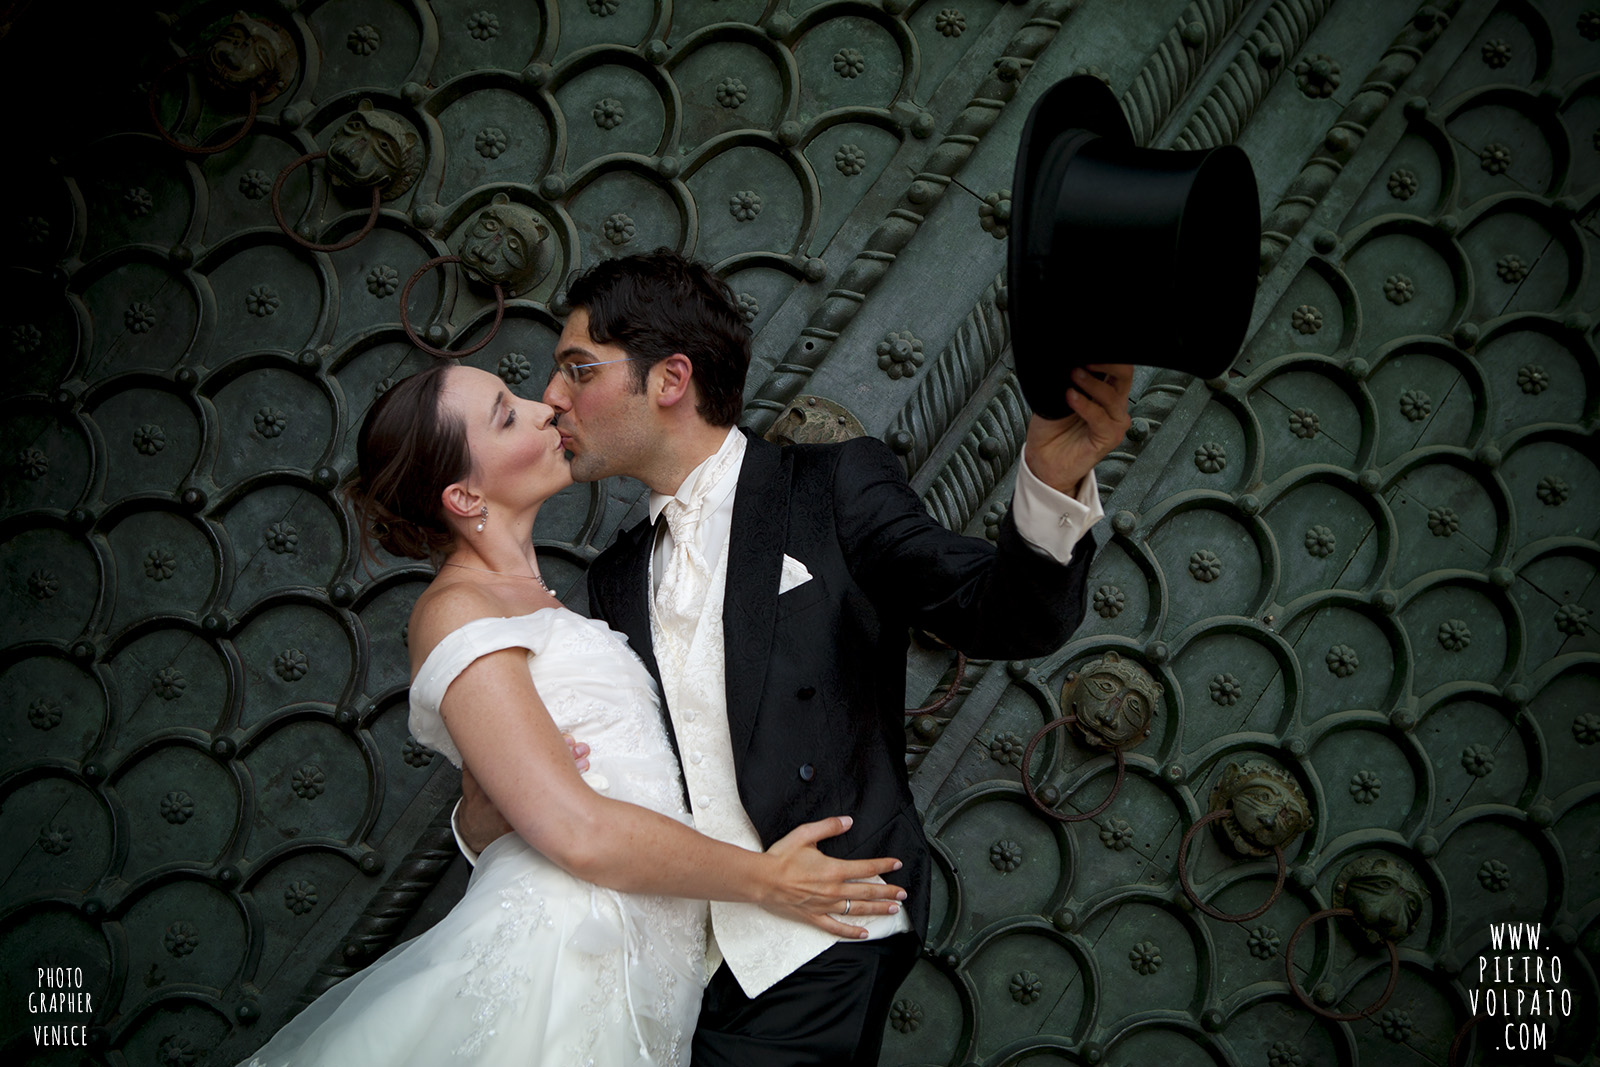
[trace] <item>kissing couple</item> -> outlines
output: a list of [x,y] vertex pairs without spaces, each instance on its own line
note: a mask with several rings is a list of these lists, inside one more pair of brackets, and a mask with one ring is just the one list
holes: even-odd
[[[1072,373],[1064,419],[1031,418],[1011,507],[994,544],[950,532],[931,519],[888,447],[873,438],[781,448],[738,429],[752,340],[727,285],[703,266],[665,250],[600,262],[575,280],[543,402],[515,397],[496,375],[443,361],[400,382],[374,403],[357,437],[359,472],[349,494],[363,530],[388,552],[438,564],[410,617],[410,731],[463,769],[456,831],[475,868],[464,896],[440,922],[317,999],[261,1049],[249,1065],[684,1065],[876,1064],[892,996],[915,962],[927,929],[932,869],[904,760],[905,654],[913,625],[978,658],[1030,658],[1058,649],[1082,620],[1093,526],[1103,515],[1092,469],[1125,435],[1131,366],[1098,362]],[[540,505],[567,485],[617,475],[636,477],[650,489],[649,520],[620,534],[588,571],[589,618],[564,607],[543,584],[531,534]]]

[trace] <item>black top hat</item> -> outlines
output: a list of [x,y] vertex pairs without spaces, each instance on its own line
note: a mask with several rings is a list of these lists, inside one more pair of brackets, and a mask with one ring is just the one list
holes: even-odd
[[1070,415],[1064,396],[1072,367],[1090,363],[1121,362],[1177,368],[1200,377],[1218,377],[1231,365],[1248,325],[1256,285],[1260,220],[1255,178],[1247,155],[1232,144],[1198,152],[1138,148],[1116,97],[1097,77],[1081,75],[1056,83],[1035,102],[1024,127],[1013,182],[1008,295],[1013,350],[1024,395],[1035,412],[1050,419]]

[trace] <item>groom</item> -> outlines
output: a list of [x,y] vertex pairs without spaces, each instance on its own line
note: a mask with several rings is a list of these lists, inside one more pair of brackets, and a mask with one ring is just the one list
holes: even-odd
[[[1067,419],[1031,421],[1013,502],[995,545],[949,532],[931,519],[890,451],[876,439],[782,449],[737,429],[752,340],[726,285],[701,265],[666,250],[600,262],[569,285],[570,314],[556,348],[556,369],[545,392],[579,482],[628,474],[650,487],[650,521],[620,534],[589,570],[590,612],[624,634],[658,679],[697,828],[714,837],[760,850],[804,821],[848,813],[853,827],[821,847],[839,857],[894,856],[905,865],[890,877],[908,893],[901,913],[841,919],[864,928],[867,937],[848,941],[747,905],[712,902],[713,977],[705,993],[692,1052],[694,1065],[875,1064],[892,995],[915,961],[928,921],[932,863],[904,766],[903,714],[907,628],[918,626],[976,657],[1015,658],[1043,655],[1063,644],[1082,619],[1092,526],[1102,515],[1092,469],[1124,437],[1131,367],[1106,365],[1074,373]],[[456,825],[468,847],[482,847],[506,826],[469,780]]]

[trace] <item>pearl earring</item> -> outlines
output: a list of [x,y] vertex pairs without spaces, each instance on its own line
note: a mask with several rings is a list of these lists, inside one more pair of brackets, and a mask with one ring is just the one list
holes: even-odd
[[481,506],[481,518],[476,527],[476,532],[482,532],[489,513],[487,505]]

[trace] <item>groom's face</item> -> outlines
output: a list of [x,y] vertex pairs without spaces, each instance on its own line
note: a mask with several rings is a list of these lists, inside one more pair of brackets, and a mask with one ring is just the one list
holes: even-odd
[[[570,453],[572,478],[587,482],[614,475],[639,475],[657,449],[652,429],[654,425],[647,392],[638,390],[628,351],[616,344],[596,342],[589,334],[587,310],[581,307],[572,310],[555,348],[556,368],[544,393],[544,402],[554,409],[563,447]],[[573,368],[570,379],[558,369],[563,365]]]

